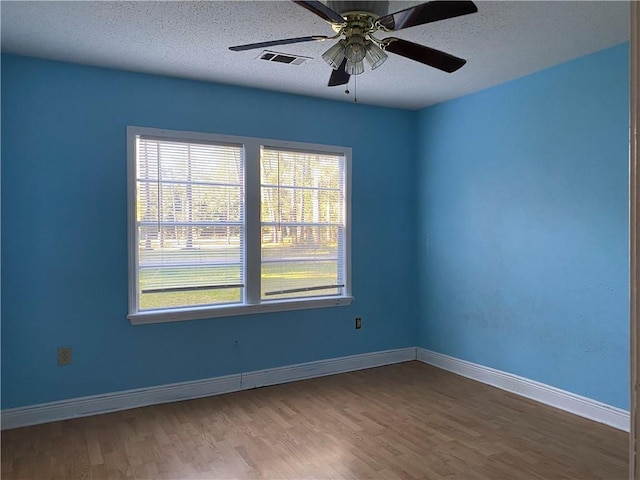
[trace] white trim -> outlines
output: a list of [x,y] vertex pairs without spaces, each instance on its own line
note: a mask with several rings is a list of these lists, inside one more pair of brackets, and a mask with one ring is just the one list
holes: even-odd
[[244,305],[260,305],[261,297],[261,202],[260,175],[260,161],[249,162],[248,159],[260,159],[260,145],[252,143],[244,146],[244,187],[245,201],[244,206],[245,230],[245,279],[246,283]]
[[[351,170],[352,149],[348,147],[326,145],[198,132],[179,131],[135,126],[127,126],[128,243],[129,319],[133,325],[212,318],[349,305],[353,299],[351,288]],[[136,222],[136,141],[137,137],[146,137],[239,146],[243,147],[244,175],[243,180],[245,200],[244,204],[245,224],[244,281],[245,285],[243,303],[187,307],[144,311],[138,308],[138,230]],[[320,296],[302,299],[262,301],[260,297],[260,271],[261,267],[260,248],[260,152],[262,146],[287,151],[295,151],[344,156],[344,214],[345,250],[343,256],[344,288],[339,296]]]
[[418,347],[416,352],[417,360],[454,373],[551,406],[613,427],[628,432],[630,427],[630,416],[628,411],[599,402],[558,388],[505,372]]
[[417,352],[413,346],[398,349],[367,353],[255,371],[242,374],[236,374],[201,380],[177,383],[72,399],[24,407],[6,409],[1,412],[1,429],[10,429],[56,421],[140,407],[228,393],[263,386],[278,384],[392,364],[415,360]]
[[582,396],[505,372],[418,347],[407,347],[398,349],[367,353],[267,369],[200,380],[163,385],[71,399],[24,407],[6,409],[1,412],[1,430],[9,429],[153,405],[216,395],[264,386],[284,383],[416,360],[551,406],[629,432],[630,420],[629,412]]
[[354,297],[337,297],[324,297],[315,299],[295,300],[282,300],[257,304],[249,304],[227,305],[217,307],[213,306],[169,309],[158,311],[141,312],[127,315],[132,325],[137,325],[172,322],[177,321],[227,317],[242,315],[320,308],[350,305]]
[[128,311],[133,312],[138,310],[138,295],[137,291],[138,287],[137,248],[137,236],[136,215],[132,213],[136,211],[137,184],[136,179],[137,175],[136,158],[136,140],[137,131],[131,127],[127,127],[126,133],[127,157],[127,223],[128,227],[127,232],[128,268]]
[[290,382],[371,368],[415,360],[416,356],[415,347],[407,347],[399,349],[368,353],[294,365],[283,367],[256,371],[243,374],[242,383],[242,389],[253,388]]
[[346,296],[353,297],[351,263],[352,253],[351,229],[352,207],[352,150],[348,149],[344,154],[346,164],[344,174],[346,178],[344,181],[344,190],[345,200],[344,205],[345,209],[344,216],[345,227],[344,232],[345,237],[344,268],[344,277],[345,288],[344,292]]

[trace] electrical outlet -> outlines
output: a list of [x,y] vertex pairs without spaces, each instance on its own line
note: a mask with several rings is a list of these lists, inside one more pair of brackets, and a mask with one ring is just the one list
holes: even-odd
[[356,317],[355,320],[355,329],[361,329],[362,325],[362,318],[360,317]]
[[64,366],[71,365],[72,361],[72,351],[71,347],[58,347],[57,356],[58,366]]

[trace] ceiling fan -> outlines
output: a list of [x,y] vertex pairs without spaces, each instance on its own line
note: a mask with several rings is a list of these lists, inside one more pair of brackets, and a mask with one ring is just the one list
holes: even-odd
[[241,51],[287,44],[340,39],[321,56],[333,69],[327,86],[347,85],[351,75],[358,75],[364,72],[364,62],[365,58],[373,71],[387,60],[387,51],[450,73],[455,72],[465,64],[466,60],[432,48],[394,37],[378,38],[373,34],[396,31],[402,29],[477,12],[477,6],[471,1],[449,1],[435,0],[393,13],[387,15],[388,1],[329,1],[326,5],[319,1],[304,1],[292,0],[297,4],[317,15],[330,23],[336,33],[333,37],[316,35],[248,44],[229,47],[233,51]]

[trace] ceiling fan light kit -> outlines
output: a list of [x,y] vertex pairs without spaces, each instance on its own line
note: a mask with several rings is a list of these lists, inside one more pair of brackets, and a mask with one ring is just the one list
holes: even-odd
[[342,62],[345,57],[345,53],[344,51],[346,42],[343,39],[328,49],[322,56],[323,60],[335,70],[339,68]]
[[366,49],[364,39],[361,35],[352,35],[347,41],[345,48],[345,56],[349,62],[357,63],[363,61],[366,54]]
[[345,71],[350,75],[358,75],[364,72],[364,66],[363,61],[366,55],[366,49],[364,39],[361,35],[355,34],[347,38],[346,44],[344,48],[344,53],[347,60],[345,67]]
[[387,60],[388,56],[379,46],[372,42],[370,42],[367,46],[366,58],[372,71],[380,66]]
[[294,2],[329,22],[336,33],[334,36],[312,36],[278,40],[230,47],[231,51],[240,51],[271,46],[306,42],[332,40],[344,37],[322,54],[322,59],[333,68],[328,85],[332,86],[348,84],[350,76],[364,73],[364,59],[373,71],[386,61],[388,52],[419,62],[448,73],[455,72],[465,64],[465,60],[435,49],[394,37],[389,37],[380,39],[372,36],[377,33],[384,33],[469,14],[477,12],[477,6],[471,1],[450,1],[436,0],[418,5],[401,11],[380,16],[389,2],[353,1],[330,1],[331,8],[320,1],[295,1]]
[[345,72],[350,75],[358,75],[364,72],[364,65],[362,61],[354,62],[347,60],[346,64],[345,65]]

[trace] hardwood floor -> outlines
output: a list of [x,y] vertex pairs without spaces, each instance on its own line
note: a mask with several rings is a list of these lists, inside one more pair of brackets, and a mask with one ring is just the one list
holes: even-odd
[[87,478],[135,478],[172,479],[195,478],[324,478],[431,479],[442,478],[477,479],[628,479],[628,434],[417,362],[407,363],[195,400],[136,409],[1,432],[2,479]]

